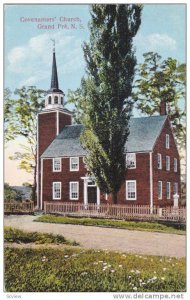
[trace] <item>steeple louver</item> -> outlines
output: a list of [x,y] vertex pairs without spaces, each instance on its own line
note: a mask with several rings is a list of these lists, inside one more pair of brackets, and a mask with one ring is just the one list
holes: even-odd
[[51,109],[56,108],[63,109],[64,101],[64,97],[65,95],[62,90],[59,89],[58,75],[57,70],[56,58],[55,51],[55,45],[54,43],[53,54],[52,69],[51,80],[51,84],[50,88],[47,92],[45,99],[45,109]]

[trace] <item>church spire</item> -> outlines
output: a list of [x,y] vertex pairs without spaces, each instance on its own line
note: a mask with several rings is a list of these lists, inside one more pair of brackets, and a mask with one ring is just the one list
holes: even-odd
[[52,69],[51,80],[51,84],[50,88],[47,92],[45,100],[45,109],[48,109],[59,108],[63,109],[64,101],[64,95],[63,91],[59,89],[58,77],[57,70],[56,60],[55,51],[55,40],[51,40],[53,41],[53,54]]
[[56,58],[55,53],[55,40],[51,40],[53,41],[53,55],[52,70],[51,83],[51,87],[50,87],[53,91],[54,89],[57,90],[59,89],[58,77],[57,72]]

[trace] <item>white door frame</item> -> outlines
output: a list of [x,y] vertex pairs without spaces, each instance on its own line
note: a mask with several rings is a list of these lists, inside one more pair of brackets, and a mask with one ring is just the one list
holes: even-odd
[[[88,182],[94,180],[94,178],[90,177],[82,177],[80,178],[84,180],[84,190],[83,188],[84,194],[84,204],[87,205],[88,205]],[[97,199],[96,204],[99,205],[100,205],[100,190],[96,183],[93,185],[91,186],[96,186],[97,188]]]

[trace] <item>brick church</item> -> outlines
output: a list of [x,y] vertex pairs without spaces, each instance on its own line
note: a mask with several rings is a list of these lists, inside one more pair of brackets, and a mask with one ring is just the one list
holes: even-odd
[[[46,95],[45,100],[45,107],[38,115],[37,157],[38,179],[37,203],[39,208],[44,209],[44,201],[53,202],[80,202],[86,204],[91,203],[100,204],[109,202],[109,195],[103,194],[99,189],[94,178],[90,176],[86,168],[84,160],[86,153],[80,142],[80,135],[83,129],[82,125],[72,124],[72,113],[68,110],[64,108],[64,93],[59,87],[55,51],[54,49],[52,67],[51,86]],[[128,170],[125,180],[118,193],[117,200],[118,204],[126,204],[167,206],[173,205],[173,194],[180,194],[180,165],[179,154],[175,142],[169,119],[166,113],[166,106],[162,100],[160,110],[160,115],[156,116],[135,118],[131,118],[130,123],[130,134],[126,146],[126,162]]]

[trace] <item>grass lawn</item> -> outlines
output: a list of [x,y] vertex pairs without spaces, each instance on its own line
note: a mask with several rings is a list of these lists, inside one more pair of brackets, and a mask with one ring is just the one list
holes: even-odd
[[149,256],[132,255],[116,252],[87,250],[83,250],[79,248],[73,248],[69,247],[62,250],[52,249],[29,249],[5,248],[5,286],[6,292],[115,292],[184,292],[186,288],[185,267],[185,259]]
[[165,224],[161,224],[157,222],[152,222],[130,221],[116,220],[85,218],[81,218],[67,217],[55,215],[42,215],[34,221],[41,222],[53,223],[68,224],[80,225],[95,226],[102,226],[132,230],[152,231],[179,234],[185,234],[185,224],[173,224],[173,225],[169,223],[167,225]]
[[56,235],[45,233],[32,232],[28,232],[10,227],[6,227],[5,225],[4,230],[4,241],[7,242],[26,243],[45,244],[64,244],[71,245],[76,246],[74,245],[79,245],[78,243],[67,240],[61,235]]

